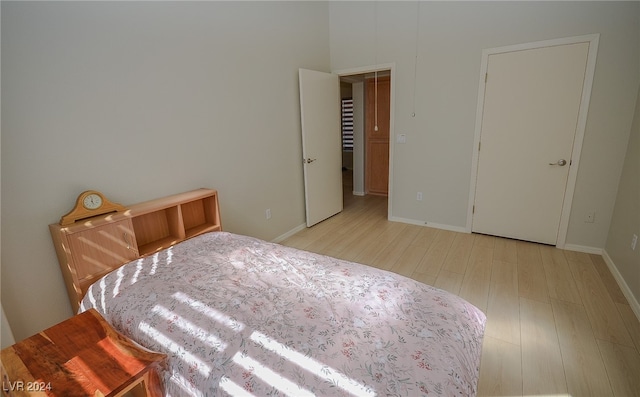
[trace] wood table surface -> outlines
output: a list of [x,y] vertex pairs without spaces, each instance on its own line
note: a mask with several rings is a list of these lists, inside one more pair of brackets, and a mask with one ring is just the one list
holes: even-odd
[[166,355],[146,350],[114,330],[94,309],[86,311],[2,350],[1,355],[2,362],[3,394],[9,396],[120,396],[129,391],[133,391],[142,387],[147,396],[163,396],[163,389],[158,372],[162,370]]

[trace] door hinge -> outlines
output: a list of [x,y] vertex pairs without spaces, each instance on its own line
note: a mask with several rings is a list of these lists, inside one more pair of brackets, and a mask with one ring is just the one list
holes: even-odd
[[481,142],[479,142],[478,149],[479,152],[481,148]]
[[485,85],[487,83],[488,79],[488,73],[485,73]]
[[475,212],[475,205],[473,205],[472,210],[472,214],[476,213]]

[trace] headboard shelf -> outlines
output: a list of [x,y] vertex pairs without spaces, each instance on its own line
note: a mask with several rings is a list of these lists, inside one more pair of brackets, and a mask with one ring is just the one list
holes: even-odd
[[186,238],[190,238],[198,235],[201,234],[214,231],[221,231],[221,227],[219,225],[207,224],[203,224],[187,229],[186,232]]
[[126,210],[77,221],[69,225],[51,224],[49,227],[69,296],[73,309],[77,311],[80,302],[90,285],[99,277],[131,261],[169,247],[183,240],[208,232],[222,230],[220,219],[217,191],[212,189],[199,189],[156,199],[129,206]]
[[174,236],[170,236],[154,241],[149,243],[139,246],[140,257],[152,254],[159,251],[170,247],[183,240]]

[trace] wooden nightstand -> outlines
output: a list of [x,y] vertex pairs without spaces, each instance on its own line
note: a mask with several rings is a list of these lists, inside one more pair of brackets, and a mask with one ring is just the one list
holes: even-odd
[[166,355],[145,350],[113,329],[93,308],[2,350],[2,393],[6,396],[22,396],[26,395],[47,396],[121,396],[129,392],[134,395],[163,396],[163,389],[158,372],[164,363]]

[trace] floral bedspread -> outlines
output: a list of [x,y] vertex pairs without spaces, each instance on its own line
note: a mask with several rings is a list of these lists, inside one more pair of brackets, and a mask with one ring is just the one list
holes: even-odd
[[118,330],[144,347],[169,354],[168,365],[163,377],[167,396],[271,395],[364,396],[470,396],[476,394],[485,316],[480,310],[457,296],[393,273],[252,238],[223,232],[214,232],[191,239],[151,256],[129,263],[100,279],[90,288],[82,303],[81,310],[94,307]]

